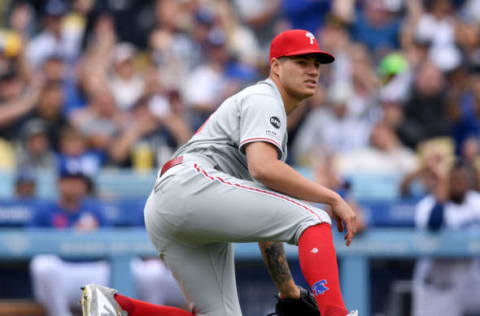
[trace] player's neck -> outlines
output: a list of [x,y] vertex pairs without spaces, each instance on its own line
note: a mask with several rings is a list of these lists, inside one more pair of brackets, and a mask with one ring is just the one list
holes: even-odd
[[299,100],[287,92],[286,90],[281,84],[278,80],[278,79],[271,75],[269,77],[275,84],[280,93],[285,109],[287,115],[294,111],[300,104],[302,100]]

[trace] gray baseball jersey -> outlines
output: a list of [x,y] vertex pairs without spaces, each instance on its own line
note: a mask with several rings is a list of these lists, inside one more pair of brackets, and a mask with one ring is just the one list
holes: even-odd
[[287,153],[287,131],[286,127],[287,119],[284,106],[280,94],[272,80],[268,79],[247,88],[227,99],[209,118],[188,143],[179,148],[175,156],[181,155],[185,153],[200,153],[212,159],[216,164],[218,169],[241,179],[251,179],[248,169],[244,148],[246,144],[258,141],[268,142],[274,145],[278,151],[279,158],[285,161]]
[[253,180],[249,174],[244,149],[245,144],[258,141],[269,142],[277,148],[279,158],[285,160],[287,136],[285,109],[279,92],[272,80],[266,80],[245,89],[226,100],[188,143],[178,149],[174,156],[183,156],[183,163],[173,167],[157,178],[154,188],[148,199],[145,209],[145,222],[150,238],[171,270],[195,315],[210,316],[242,316],[236,290],[232,242],[277,241],[297,243],[302,232],[308,227],[323,222],[331,223],[326,212],[295,198],[276,192]]

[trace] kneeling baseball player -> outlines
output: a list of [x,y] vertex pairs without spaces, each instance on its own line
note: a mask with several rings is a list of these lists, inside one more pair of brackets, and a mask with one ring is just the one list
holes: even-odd
[[[190,308],[189,312],[172,307],[153,305],[121,295],[116,290],[94,285],[85,285],[82,294],[83,316],[117,315],[140,316],[242,316],[234,276],[234,254],[232,242],[258,242],[266,265],[279,292],[275,315],[298,316],[357,316],[357,311],[348,312],[343,301],[340,288],[336,256],[332,237],[330,216],[323,210],[314,207],[305,201],[329,204],[340,232],[346,227],[345,241],[348,246],[356,234],[355,213],[337,193],[305,178],[285,163],[287,138],[287,116],[305,99],[312,96],[317,88],[320,65],[334,62],[334,57],[320,49],[313,34],[304,30],[288,30],[276,36],[270,46],[270,73],[269,78],[245,89],[225,100],[191,139],[176,152],[160,171],[145,207],[146,228],[153,243],[168,266],[183,292]],[[312,292],[297,287],[290,273],[282,242],[298,245],[300,267]]]

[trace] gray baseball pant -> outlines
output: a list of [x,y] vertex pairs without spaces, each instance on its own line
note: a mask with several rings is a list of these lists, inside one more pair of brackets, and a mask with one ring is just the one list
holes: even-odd
[[326,212],[302,201],[271,190],[256,182],[238,179],[216,169],[210,159],[199,154],[186,154],[182,164],[172,167],[158,178],[146,204],[145,211],[146,228],[153,243],[167,264],[182,290],[193,313],[199,316],[242,316],[238,298],[234,270],[234,254],[232,242],[281,241],[297,245],[300,236],[306,228],[323,222],[332,223]]

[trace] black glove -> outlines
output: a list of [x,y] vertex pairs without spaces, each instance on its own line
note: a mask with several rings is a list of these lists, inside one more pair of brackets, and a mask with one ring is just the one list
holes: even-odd
[[275,316],[273,315],[282,316],[320,316],[319,310],[313,294],[307,290],[299,286],[300,292],[300,299],[289,299],[291,298],[281,299],[277,295],[276,312],[266,316]]

